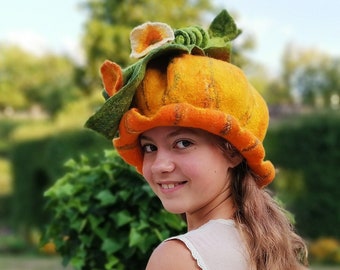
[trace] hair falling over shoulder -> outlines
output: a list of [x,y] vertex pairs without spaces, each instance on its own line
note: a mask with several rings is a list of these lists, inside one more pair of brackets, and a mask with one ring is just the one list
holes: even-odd
[[256,177],[250,173],[244,161],[233,170],[232,191],[234,202],[237,208],[235,215],[235,220],[242,235],[245,239],[249,254],[250,259],[251,269],[258,270],[287,270],[304,269],[308,265],[307,258],[307,248],[302,238],[295,233],[293,226],[290,222],[284,209],[280,207],[276,201],[270,195],[267,190],[258,188],[256,184]]

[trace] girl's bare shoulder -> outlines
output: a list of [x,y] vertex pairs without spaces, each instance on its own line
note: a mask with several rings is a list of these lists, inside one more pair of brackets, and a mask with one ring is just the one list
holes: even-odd
[[198,267],[196,262],[187,248],[181,241],[177,240],[169,240],[171,241],[166,241],[162,243],[155,249],[150,257],[146,270],[160,270],[158,269],[167,270],[171,270],[175,269],[177,270],[186,269],[199,270],[200,268]]

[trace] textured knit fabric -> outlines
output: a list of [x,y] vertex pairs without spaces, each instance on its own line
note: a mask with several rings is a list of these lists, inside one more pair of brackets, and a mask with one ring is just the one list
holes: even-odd
[[236,228],[233,220],[227,220],[219,219],[217,220],[212,220],[197,229],[188,232],[188,233],[170,238],[165,241],[167,241],[176,239],[182,241],[190,251],[198,266],[203,270],[245,270],[249,269],[247,259],[247,253],[243,242]]

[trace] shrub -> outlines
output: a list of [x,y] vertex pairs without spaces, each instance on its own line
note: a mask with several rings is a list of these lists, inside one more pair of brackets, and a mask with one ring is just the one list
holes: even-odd
[[98,135],[93,132],[86,130],[73,130],[44,137],[17,142],[13,144],[11,151],[11,158],[13,174],[13,192],[11,196],[10,209],[10,220],[13,225],[14,229],[20,229],[24,234],[28,234],[32,228],[41,228],[49,219],[49,213],[43,212],[43,206],[45,202],[43,195],[44,191],[49,187],[53,185],[58,178],[65,174],[66,171],[63,165],[65,161],[73,157],[100,151],[106,148],[112,148],[112,144],[102,136]]
[[266,140],[267,158],[272,161],[278,169],[277,178],[271,186],[276,190],[291,212],[295,215],[297,228],[300,234],[309,239],[315,239],[324,236],[332,236],[336,238],[340,238],[340,206],[339,202],[340,192],[339,186],[340,134],[340,113],[335,111],[327,113],[315,113],[291,118],[277,124],[269,130]]
[[71,264],[77,269],[87,270],[102,269],[144,269],[148,259],[153,249],[159,242],[173,234],[181,233],[186,226],[180,217],[166,212],[162,207],[160,202],[140,175],[131,167],[121,160],[115,150],[105,151],[105,154],[95,166],[89,158],[82,157],[80,161],[69,160],[66,165],[69,171],[52,186],[45,194],[47,198],[47,209],[54,217],[47,227],[43,234],[42,244],[53,241],[57,250],[63,258],[63,265]]
[[331,263],[340,264],[340,243],[337,239],[326,237],[328,238],[322,237],[313,242],[309,245],[310,256],[313,261],[320,263]]

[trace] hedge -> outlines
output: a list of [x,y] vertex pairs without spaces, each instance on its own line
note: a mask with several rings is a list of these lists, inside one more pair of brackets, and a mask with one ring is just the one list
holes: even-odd
[[272,126],[268,133],[265,144],[267,148],[267,158],[271,160],[278,169],[277,178],[273,183],[273,188],[277,190],[283,200],[295,216],[298,230],[303,236],[313,239],[324,236],[340,237],[340,205],[339,201],[340,195],[340,190],[339,186],[340,180],[339,166],[340,162],[340,113],[336,111],[321,113],[315,113],[287,119]]
[[30,228],[40,228],[49,220],[49,214],[43,211],[44,203],[43,194],[46,189],[54,184],[54,182],[66,172],[64,164],[67,160],[73,157],[78,157],[83,154],[88,154],[92,152],[96,152],[100,153],[103,149],[112,147],[111,143],[101,136],[87,130],[76,130],[58,134],[40,139],[34,139],[13,144],[10,155],[13,172],[13,192],[10,205],[11,211],[10,219],[14,227],[20,227],[27,231]]

